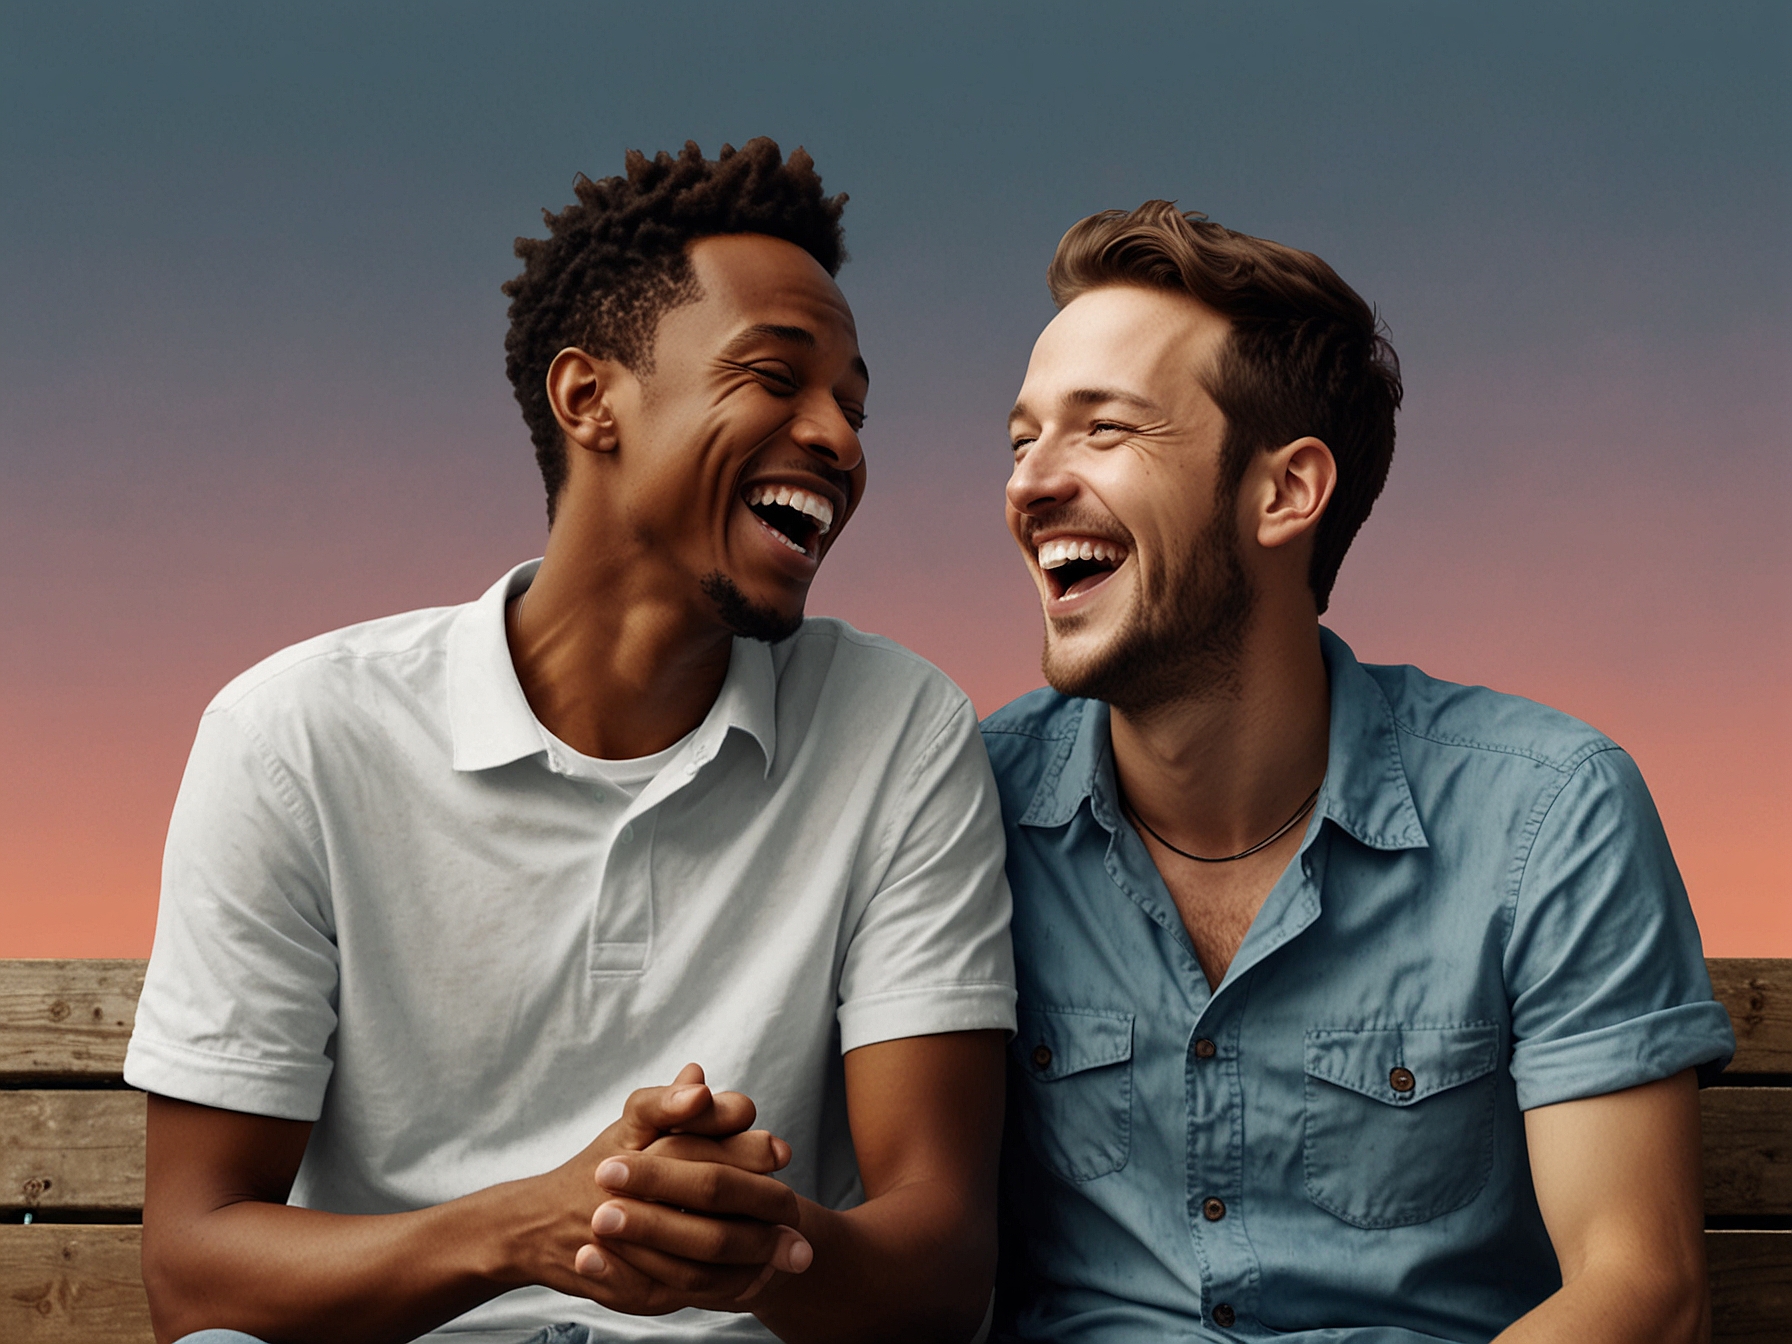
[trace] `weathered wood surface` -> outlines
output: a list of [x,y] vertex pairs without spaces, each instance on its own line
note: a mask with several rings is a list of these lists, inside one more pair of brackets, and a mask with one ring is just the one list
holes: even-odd
[[143,1203],[145,1096],[135,1091],[86,1090],[62,1091],[0,1091],[0,1216],[20,1211],[130,1211],[140,1209]]
[[1729,1071],[1740,1073],[1792,1073],[1792,959],[1746,958],[1712,958],[1707,963],[1715,994],[1730,1014],[1737,1041],[1737,1051]]
[[[119,1079],[145,966],[141,961],[0,961],[0,1090],[0,1104],[0,1211],[133,1210],[141,1205],[143,1096],[94,1086]],[[0,1342],[21,1344],[149,1344],[152,1338],[140,1275],[140,1227],[43,1223],[0,1225]],[[1792,1087],[1717,1087],[1703,1092],[1707,1209],[1712,1215],[1781,1218],[1792,1214]],[[1707,1232],[1716,1344],[1792,1344],[1792,1230],[1724,1230]],[[1711,959],[1708,964],[1717,996],[1732,1016],[1738,1043],[1734,1074],[1792,1074],[1792,959]],[[78,1085],[72,1091],[52,1091],[58,1082]]]
[[0,1225],[0,1339],[7,1344],[153,1344],[146,1294],[140,1278],[141,1227],[129,1225],[33,1225]]
[[1792,1344],[1792,1231],[1707,1231],[1706,1242],[1712,1294],[1714,1344]]
[[0,960],[0,1084],[39,1084],[57,1081],[99,1081],[121,1079],[123,1060],[143,980],[145,962],[134,960]]
[[1792,1087],[1717,1087],[1701,1091],[1705,1212],[1711,1215],[1792,1216]]
[[[151,1339],[146,1300],[139,1278],[140,1228],[133,1226],[36,1225],[0,1225],[0,1339],[15,1344],[148,1344]],[[1792,1232],[1719,1231],[1706,1233],[1712,1288],[1715,1344],[1788,1344],[1792,1339]]]

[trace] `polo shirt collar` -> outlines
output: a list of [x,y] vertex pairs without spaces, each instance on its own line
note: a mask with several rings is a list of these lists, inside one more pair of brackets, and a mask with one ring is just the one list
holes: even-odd
[[[453,767],[458,771],[478,771],[497,767],[545,751],[541,730],[521,688],[510,656],[505,623],[506,603],[527,589],[541,565],[539,558],[513,568],[475,601],[463,607],[453,621],[447,637],[447,696]],[[722,690],[691,741],[693,759],[703,763],[716,757],[728,732],[738,727],[759,745],[769,777],[776,751],[776,673],[769,645],[736,636]]]
[[514,567],[477,600],[463,607],[454,619],[447,638],[447,691],[453,767],[458,771],[477,771],[497,767],[546,750],[540,729],[520,685],[509,653],[505,622],[506,603],[527,589],[542,562],[539,558]]
[[[1340,638],[1321,626],[1321,647],[1329,677],[1331,705],[1327,771],[1316,810],[1370,848],[1388,850],[1428,847],[1401,758],[1395,721],[1384,693]],[[1111,832],[1118,826],[1117,796],[1114,781],[1108,704],[1085,699],[1074,732],[1061,739],[1019,824],[1043,828],[1064,827],[1087,798],[1097,820]]]

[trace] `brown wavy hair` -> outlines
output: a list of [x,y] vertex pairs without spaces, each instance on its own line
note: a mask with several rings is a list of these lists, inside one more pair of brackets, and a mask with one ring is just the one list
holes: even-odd
[[548,238],[517,238],[514,252],[525,263],[522,273],[501,287],[510,300],[505,369],[531,435],[547,494],[550,525],[567,472],[565,443],[545,390],[547,370],[560,351],[573,346],[599,358],[616,360],[642,377],[652,372],[654,335],[665,311],[702,297],[688,255],[688,244],[707,236],[753,233],[779,238],[803,248],[832,276],[847,258],[840,221],[847,196],[825,196],[810,156],[800,146],[785,160],[776,142],[760,136],[737,150],[724,143],[716,160],[705,160],[696,142],[688,141],[676,158],[662,151],[651,160],[635,149],[625,155],[625,175],[594,181],[581,174],[573,182],[577,201],[556,214],[543,209]]
[[1403,392],[1398,358],[1376,313],[1328,264],[1313,254],[1231,230],[1165,200],[1152,200],[1131,211],[1109,210],[1082,219],[1063,236],[1048,270],[1049,291],[1059,308],[1092,289],[1127,284],[1189,295],[1227,318],[1232,330],[1213,367],[1202,375],[1203,385],[1227,418],[1222,450],[1222,485],[1235,491],[1252,456],[1309,435],[1326,442],[1338,465],[1337,487],[1316,532],[1308,583],[1323,614],[1345,554],[1385,484],[1394,449],[1395,417]]

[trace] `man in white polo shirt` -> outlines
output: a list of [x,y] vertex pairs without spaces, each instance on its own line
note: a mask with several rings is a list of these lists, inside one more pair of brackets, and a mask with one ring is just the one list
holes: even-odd
[[825,198],[807,155],[760,140],[719,157],[630,155],[627,177],[585,181],[544,240],[519,240],[508,364],[549,490],[547,555],[511,571],[474,603],[378,620],[293,646],[236,679],[205,712],[171,824],[156,942],[125,1073],[150,1096],[143,1269],[159,1336],[301,1341],[742,1339],[969,1338],[986,1307],[994,1262],[993,1189],[1001,1110],[1001,1041],[1014,1005],[1000,816],[971,705],[939,672],[892,643],[802,613],[810,579],[860,498],[866,370],[836,272],[843,197]]

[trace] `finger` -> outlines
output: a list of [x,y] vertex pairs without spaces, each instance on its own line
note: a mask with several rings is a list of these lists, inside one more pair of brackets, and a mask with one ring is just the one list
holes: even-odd
[[761,1174],[769,1174],[788,1165],[791,1157],[790,1147],[785,1141],[763,1130],[753,1130],[719,1139],[685,1134],[663,1136],[642,1151],[650,1155],[692,1162],[717,1162]]
[[776,1179],[717,1162],[685,1161],[641,1153],[609,1157],[597,1166],[597,1184],[606,1192],[629,1196],[638,1201],[651,1201],[702,1214],[749,1218],[765,1223],[798,1226],[801,1212],[794,1192]]
[[623,1272],[651,1286],[645,1290],[632,1290],[648,1301],[659,1295],[669,1296],[682,1305],[695,1301],[724,1307],[755,1291],[767,1267],[758,1265],[717,1265],[692,1261],[652,1248],[624,1242],[605,1241],[599,1244],[610,1273],[620,1278]]
[[756,1107],[749,1097],[737,1092],[725,1091],[710,1094],[708,1108],[698,1108],[690,1118],[665,1128],[670,1130],[720,1137],[741,1132],[750,1128],[756,1119]]
[[676,1081],[670,1086],[638,1089],[629,1095],[618,1123],[625,1146],[643,1148],[665,1133],[690,1123],[700,1123],[713,1110],[713,1096],[702,1078],[702,1069],[693,1063],[680,1071]]
[[[603,1305],[618,1311],[639,1315],[664,1314],[690,1304],[688,1296],[631,1264],[619,1247],[587,1244],[576,1253],[574,1264],[576,1272],[590,1284],[588,1295]],[[717,1278],[726,1279],[748,1272],[733,1268],[717,1269]]]
[[592,1230],[600,1245],[634,1245],[700,1264],[766,1266],[792,1273],[802,1273],[813,1261],[813,1248],[795,1228],[763,1224],[755,1220],[704,1216],[662,1205],[616,1198],[599,1207],[592,1220]]

